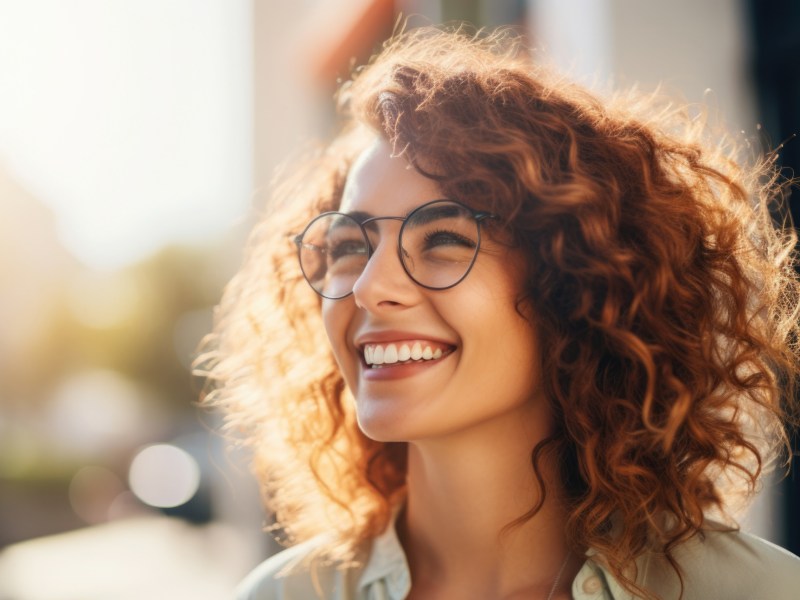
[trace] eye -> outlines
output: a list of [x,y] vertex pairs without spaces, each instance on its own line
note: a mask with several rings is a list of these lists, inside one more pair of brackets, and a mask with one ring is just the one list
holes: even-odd
[[333,240],[328,244],[327,253],[331,261],[336,261],[340,259],[355,256],[365,256],[367,253],[367,248],[363,239],[351,239]]
[[459,246],[467,248],[476,248],[475,241],[455,231],[442,229],[438,229],[425,232],[424,245],[425,250],[443,246]]

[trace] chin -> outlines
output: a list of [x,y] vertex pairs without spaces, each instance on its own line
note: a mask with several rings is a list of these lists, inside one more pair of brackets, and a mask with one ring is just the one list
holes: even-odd
[[[432,423],[428,420],[420,418],[422,414],[412,419],[413,411],[406,406],[387,406],[387,403],[370,400],[360,405],[357,412],[358,426],[365,436],[375,441],[384,443],[395,442],[410,442],[435,437],[440,433],[437,428],[431,427]],[[368,402],[371,406],[365,406]]]
[[414,442],[446,437],[462,429],[463,425],[439,418],[429,414],[420,414],[414,415],[414,411],[407,406],[396,407],[378,403],[378,406],[365,407],[363,403],[359,408],[357,414],[357,422],[360,429],[367,437],[375,441],[384,443],[395,442]]
[[365,417],[359,410],[358,419],[358,426],[365,436],[377,442],[404,442],[409,441],[411,431],[396,416],[387,414],[381,415],[371,414]]

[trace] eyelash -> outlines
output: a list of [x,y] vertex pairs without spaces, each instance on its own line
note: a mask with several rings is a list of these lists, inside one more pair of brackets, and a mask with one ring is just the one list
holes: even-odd
[[[336,243],[329,252],[330,256],[334,259],[338,259],[347,256],[366,254],[366,252],[360,246],[362,245],[360,241],[352,240],[343,240]],[[349,250],[353,248],[358,248],[359,252],[342,252],[343,247]]]
[[475,243],[471,240],[452,231],[440,229],[427,232],[425,235],[425,241],[426,247],[430,247],[431,243],[438,235],[444,235],[456,240],[460,243],[471,248],[475,248]]

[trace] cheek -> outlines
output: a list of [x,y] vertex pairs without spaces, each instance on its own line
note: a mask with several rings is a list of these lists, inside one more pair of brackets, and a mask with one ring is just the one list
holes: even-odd
[[529,302],[522,299],[522,293],[524,274],[524,263],[518,255],[506,254],[502,265],[493,265],[498,267],[489,273],[493,276],[487,289],[491,291],[491,296],[481,304],[482,312],[486,315],[481,331],[486,348],[492,348],[494,356],[493,366],[506,376],[526,387],[537,386],[539,377],[540,353],[535,316]]
[[329,344],[339,367],[347,378],[351,369],[348,364],[348,359],[353,359],[347,342],[348,338],[348,328],[352,321],[352,314],[354,310],[353,302],[351,298],[339,300],[331,300],[323,299],[322,304],[322,317]]
[[335,301],[323,299],[321,308],[321,312],[326,333],[331,347],[335,350],[336,340],[341,337],[341,332],[343,325],[344,319],[342,318],[341,301]]

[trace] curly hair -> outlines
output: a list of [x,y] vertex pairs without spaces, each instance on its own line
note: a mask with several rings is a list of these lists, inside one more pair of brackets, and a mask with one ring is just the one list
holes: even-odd
[[[405,443],[375,443],[358,430],[352,403],[323,333],[318,298],[302,279],[288,234],[297,233],[314,214],[337,207],[351,161],[376,134],[384,137],[424,175],[435,180],[445,195],[499,215],[513,243],[527,258],[520,311],[531,316],[542,349],[542,383],[556,421],[556,432],[531,450],[532,469],[546,453],[556,458],[566,490],[568,540],[576,548],[594,548],[625,587],[648,598],[654,595],[636,584],[634,559],[651,549],[663,551],[681,576],[671,550],[706,527],[708,514],[720,514],[734,527],[730,511],[734,497],[752,495],[765,469],[790,448],[786,428],[796,414],[794,384],[799,365],[797,341],[799,285],[794,270],[794,231],[776,227],[771,209],[783,196],[771,157],[740,167],[724,138],[713,139],[701,120],[652,96],[627,94],[601,99],[530,60],[514,37],[499,33],[482,37],[427,28],[399,35],[340,89],[339,106],[345,123],[342,134],[276,187],[272,203],[252,235],[245,264],[226,290],[202,364],[213,385],[204,402],[224,408],[228,425],[251,445],[267,502],[290,543],[325,532],[329,556],[344,558],[385,527],[405,485]],[[521,521],[534,515],[541,501]]]

